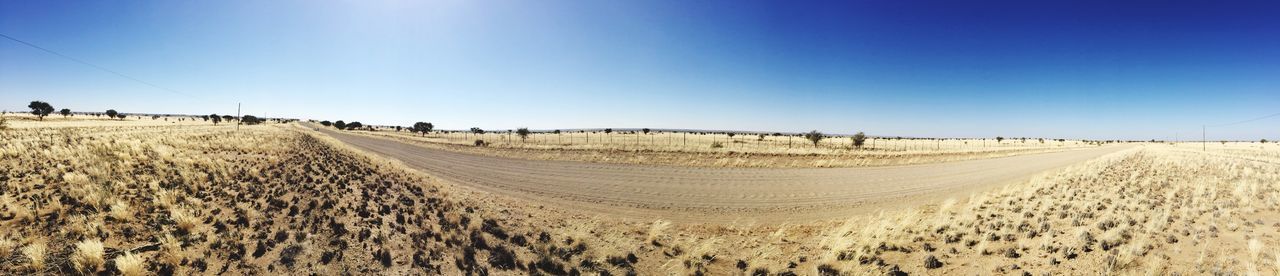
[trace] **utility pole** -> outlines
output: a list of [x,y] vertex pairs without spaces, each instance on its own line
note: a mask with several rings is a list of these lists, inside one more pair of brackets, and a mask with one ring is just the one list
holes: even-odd
[[237,113],[236,122],[237,120],[236,130],[238,131],[241,121],[241,114],[240,116],[241,110],[241,103],[238,102],[237,105]]

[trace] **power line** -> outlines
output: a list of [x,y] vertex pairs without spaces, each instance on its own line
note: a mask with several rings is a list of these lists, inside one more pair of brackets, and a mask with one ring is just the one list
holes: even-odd
[[1223,124],[1213,125],[1202,125],[1202,140],[1201,138],[1202,146],[1202,151],[1207,150],[1207,127],[1222,127],[1248,123],[1269,118],[1273,117],[1280,116],[1280,113],[1276,113],[1268,115],[1251,119],[1235,122]]
[[1280,116],[1280,113],[1276,113],[1274,114],[1268,115],[1252,119],[1241,121],[1231,123],[1215,125],[1208,125],[1208,127],[1219,127],[1228,126],[1246,123],[1265,119],[1273,117]]
[[137,82],[154,88],[189,97],[195,97],[195,96],[172,89],[162,87],[146,81],[97,65],[48,49],[19,39],[0,33],[0,37],[8,39],[62,58],[103,71],[111,74]]

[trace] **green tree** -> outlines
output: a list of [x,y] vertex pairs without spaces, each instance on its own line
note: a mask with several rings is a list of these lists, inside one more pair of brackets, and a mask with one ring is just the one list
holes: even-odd
[[649,134],[651,130],[648,128],[643,128],[642,131],[645,134]]
[[263,122],[263,120],[255,116],[249,115],[244,115],[241,120],[244,124],[249,125],[255,125]]
[[423,136],[433,130],[434,126],[432,123],[426,122],[418,122],[413,125],[412,130],[413,131],[422,133]]
[[523,143],[530,134],[531,132],[527,129],[529,128],[523,128],[523,127],[517,129],[516,134],[521,138],[522,142]]
[[339,121],[334,122],[333,126],[338,129],[341,130],[346,129],[347,125],[347,123],[341,120],[337,120]]
[[[119,115],[120,115],[117,111],[113,109],[110,109],[105,112],[108,117],[111,118],[115,118]],[[123,118],[123,116],[120,117]]]
[[1001,136],[997,136],[996,139],[998,143],[1002,142],[1005,138]]
[[363,126],[360,122],[356,121],[347,124],[347,129],[352,130],[357,130]]
[[486,132],[482,129],[477,127],[473,127],[469,130],[473,133],[476,134],[483,134]]
[[212,114],[208,116],[215,126],[220,122],[222,121],[222,120],[220,116],[216,114]]
[[64,118],[71,115],[71,110],[66,108],[60,110],[60,114],[65,117]]
[[31,114],[38,116],[39,120],[43,120],[44,117],[48,115],[54,111],[54,107],[47,102],[39,101],[33,101],[27,106],[32,109]]
[[860,149],[865,143],[867,137],[866,136],[863,132],[859,132],[857,133],[851,137],[852,142],[855,148],[859,148]]
[[812,131],[804,134],[804,138],[807,140],[811,141],[815,148],[821,140],[825,138],[824,134],[815,130],[812,130]]
[[326,127],[332,126],[333,124],[332,122],[325,120],[323,121],[322,121],[319,123]]

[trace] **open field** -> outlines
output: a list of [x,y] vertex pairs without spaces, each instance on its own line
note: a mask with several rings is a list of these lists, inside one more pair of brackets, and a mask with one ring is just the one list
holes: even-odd
[[196,126],[211,125],[211,122],[204,121],[197,117],[183,116],[164,116],[154,119],[150,116],[137,115],[139,116],[130,115],[123,119],[116,119],[105,116],[96,116],[80,114],[66,117],[59,115],[50,115],[41,120],[36,116],[26,113],[10,114],[3,115],[8,121],[8,126],[12,128],[50,128],[83,127],[122,126]]
[[[819,141],[816,146],[803,137],[795,135],[751,134],[737,134],[731,137],[725,133],[653,131],[647,134],[640,131],[627,131],[608,133],[600,131],[575,131],[559,133],[536,132],[523,139],[511,132],[477,134],[460,132],[436,132],[424,135],[382,128],[377,131],[352,131],[358,133],[381,137],[389,137],[434,148],[483,155],[534,160],[558,160],[606,163],[715,167],[766,167],[789,168],[826,167],[858,167],[921,164],[990,158],[1062,151],[1097,147],[1098,144],[1077,140],[1029,139],[925,139],[868,137],[861,148],[855,147],[850,137],[828,137]],[[476,147],[475,140],[483,140],[488,146]]]
[[421,172],[410,162],[395,161],[293,124],[244,126],[237,133],[232,126],[149,126],[146,120],[89,127],[24,127],[0,131],[0,274],[103,272],[113,274],[138,271],[161,274],[499,274],[672,274],[865,275],[899,271],[914,274],[1157,274],[1280,273],[1280,145],[1229,142],[1203,152],[1191,145],[1143,144],[1003,184],[936,195],[936,199],[920,199],[895,210],[775,224],[724,219],[707,222],[624,219],[532,198],[514,197],[457,183],[448,176]]

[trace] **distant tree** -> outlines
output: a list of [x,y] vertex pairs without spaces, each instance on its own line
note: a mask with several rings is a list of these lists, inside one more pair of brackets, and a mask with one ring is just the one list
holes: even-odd
[[64,118],[71,115],[71,110],[66,108],[60,110],[60,114],[65,117]]
[[203,119],[203,121],[209,121],[210,117],[211,116],[206,115],[201,115],[203,116],[199,117]]
[[340,130],[342,130],[346,128],[347,127],[347,123],[341,120],[339,120],[335,122],[334,121],[333,126],[336,128]]
[[223,121],[231,121],[235,119],[236,118],[230,115],[223,115],[222,117]]
[[865,143],[866,139],[866,135],[862,132],[857,133],[851,137],[852,142],[855,148],[859,148],[860,149]]
[[346,129],[349,130],[357,130],[363,126],[360,122],[356,121],[351,122],[346,124]]
[[648,128],[643,128],[642,131],[645,134],[649,134],[651,130]]
[[209,116],[209,120],[213,122],[215,126],[220,122],[222,121],[222,117],[216,114],[212,114],[210,115]]
[[244,115],[241,120],[244,124],[249,125],[255,125],[263,122],[263,120],[255,116],[249,115]]
[[155,120],[159,119],[161,117],[158,115],[152,115],[152,119]]
[[812,130],[812,131],[804,134],[804,138],[812,142],[814,146],[815,148],[821,140],[825,138],[824,134],[815,130]]
[[394,127],[397,132],[399,132],[403,130],[404,128],[400,126],[396,126]]
[[332,126],[333,123],[329,121],[325,120],[323,121],[322,121],[319,123],[326,127]]
[[423,136],[433,130],[434,126],[432,123],[426,122],[418,122],[413,125],[412,130],[413,132],[417,132],[422,133]]
[[519,128],[516,130],[516,134],[521,138],[522,142],[523,143],[529,135],[531,132],[526,128],[521,127],[523,128]]
[[469,130],[473,133],[476,134],[483,134],[486,132],[482,129],[477,127],[473,127]]
[[766,135],[762,133],[756,135],[758,136],[757,141],[763,141]]
[[610,128],[607,128],[603,131],[607,134],[609,134],[613,132],[614,131]]
[[552,132],[555,134],[561,134],[561,130],[557,130],[559,129],[555,130]]
[[1266,143],[1269,141],[1266,139],[1262,139],[1261,138],[1260,143]]
[[1045,141],[1044,138],[1038,138],[1038,140],[1042,145]]
[[[115,118],[119,115],[120,115],[117,111],[113,109],[110,109],[105,112],[105,114],[110,118]],[[121,119],[123,118],[122,116]]]
[[1001,136],[997,136],[996,139],[998,143],[1002,142],[1005,138]]
[[48,103],[41,101],[32,101],[28,106],[32,111],[30,112],[34,115],[38,116],[39,120],[43,120],[43,116],[44,117],[48,115],[54,111],[54,107]]
[[729,132],[727,133],[726,133],[729,138],[733,138],[736,134],[737,133]]

